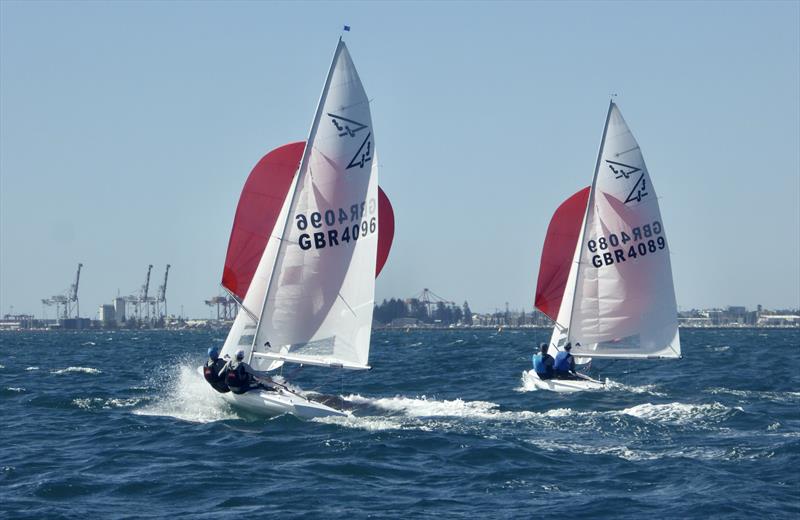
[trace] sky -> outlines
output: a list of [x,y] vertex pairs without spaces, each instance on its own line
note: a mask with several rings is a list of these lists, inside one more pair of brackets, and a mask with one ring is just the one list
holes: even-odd
[[205,300],[217,294],[233,215],[243,183],[256,161],[276,146],[306,138],[335,45],[344,23],[353,28],[344,36],[370,99],[383,187],[395,207],[396,235],[390,258],[376,285],[376,299],[412,296],[426,287],[450,301],[469,301],[473,311],[532,307],[541,250],[549,219],[560,202],[591,182],[609,98],[612,93],[638,141],[659,197],[680,309],[762,304],[769,308],[800,307],[800,2],[177,2],[20,2],[0,1],[0,313],[43,313],[40,300],[67,290],[79,261],[84,264],[79,292],[82,316],[95,317],[99,304],[139,291],[148,264],[154,264],[152,290],[161,282],[165,264],[172,264],[167,295],[169,312],[208,318]]

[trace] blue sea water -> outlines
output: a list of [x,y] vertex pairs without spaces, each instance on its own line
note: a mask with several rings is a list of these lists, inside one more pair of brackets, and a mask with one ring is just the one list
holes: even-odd
[[195,372],[208,346],[224,342],[223,331],[8,332],[0,334],[0,400],[3,420],[0,429],[0,516],[7,518],[245,518],[275,515],[279,518],[526,518],[562,515],[601,518],[796,518],[800,511],[800,333],[796,330],[682,330],[684,360],[595,362],[594,375],[610,380],[608,390],[565,395],[525,389],[520,374],[529,368],[533,346],[549,337],[549,331],[377,331],[373,336],[370,372],[346,372],[310,367],[296,376],[295,383],[341,397],[352,410],[350,417],[305,421],[289,416],[267,419],[244,416],[229,408]]

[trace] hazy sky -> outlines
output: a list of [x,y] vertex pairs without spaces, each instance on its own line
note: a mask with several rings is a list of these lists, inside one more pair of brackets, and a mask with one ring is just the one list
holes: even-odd
[[232,218],[244,180],[261,155],[284,143],[305,139],[342,24],[353,26],[345,38],[370,98],[381,169],[380,182],[394,204],[397,225],[393,251],[377,285],[376,298],[413,295],[425,288],[480,311],[532,305],[540,252],[549,219],[561,201],[591,181],[609,97],[613,93],[642,150],[657,191],[671,249],[678,304],[682,309],[737,304],[800,307],[800,2],[483,3],[25,2],[1,1],[0,10],[0,310],[41,314],[40,300],[67,289],[79,261],[85,264],[80,291],[82,315],[94,317],[98,305],[139,289],[149,262],[155,265],[153,289],[160,283],[165,263],[172,264],[168,294],[170,311],[208,317],[204,300],[217,294]]

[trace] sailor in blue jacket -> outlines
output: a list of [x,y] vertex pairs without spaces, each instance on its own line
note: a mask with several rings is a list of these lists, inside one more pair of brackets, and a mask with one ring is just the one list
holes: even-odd
[[567,343],[564,348],[564,351],[559,352],[556,357],[554,362],[555,378],[560,379],[576,379],[575,370],[575,358],[570,352],[572,347],[570,343]]
[[532,357],[534,371],[542,381],[543,380],[552,379],[554,374],[554,359],[547,353],[548,349],[548,346],[545,342],[540,345],[540,352]]

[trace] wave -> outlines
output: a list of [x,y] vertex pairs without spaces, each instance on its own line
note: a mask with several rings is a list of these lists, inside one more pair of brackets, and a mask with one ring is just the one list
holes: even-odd
[[593,445],[541,439],[530,439],[525,441],[539,448],[551,452],[564,451],[572,454],[595,455],[607,455],[630,461],[648,461],[669,458],[681,458],[701,460],[730,460],[755,459],[772,456],[770,452],[745,452],[736,449],[730,450],[711,447],[685,447],[668,449],[661,451],[649,450],[623,445],[611,445],[603,444]]
[[50,371],[52,374],[63,375],[61,374],[74,373],[98,374],[103,373],[98,369],[87,367],[79,367],[71,366],[63,369]]
[[10,392],[19,393],[26,392],[26,389],[21,387],[7,387],[6,390]]
[[778,402],[793,402],[800,401],[800,392],[757,391],[730,389],[719,387],[706,389],[705,392],[717,395],[724,394],[751,399],[761,399]]
[[72,404],[79,408],[87,410],[96,409],[105,409],[129,407],[135,406],[145,400],[145,398],[104,398],[96,397],[94,398],[78,398],[72,400]]
[[163,392],[142,408],[134,409],[133,414],[148,416],[163,416],[172,417],[184,421],[202,423],[239,418],[216,391],[211,388],[197,370],[195,365],[188,360],[176,365],[179,369],[163,387]]
[[92,341],[88,341],[80,344],[83,346],[95,346],[96,344],[96,343]]
[[659,387],[654,384],[642,385],[640,386],[628,385],[606,378],[606,391],[622,391],[635,394],[647,394],[659,397],[667,397],[666,393],[655,391]]
[[738,412],[744,411],[738,407],[731,408],[716,402],[708,404],[693,404],[674,402],[666,404],[656,404],[646,403],[624,409],[620,413],[648,421],[665,424],[684,425],[706,421],[718,422]]
[[34,371],[39,370],[41,369],[37,366],[30,366],[25,368],[26,371]]

